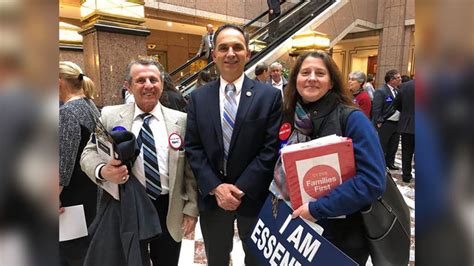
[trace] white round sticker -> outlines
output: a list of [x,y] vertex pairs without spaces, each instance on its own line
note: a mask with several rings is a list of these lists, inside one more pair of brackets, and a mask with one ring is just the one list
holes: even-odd
[[169,137],[169,143],[170,147],[176,150],[178,150],[183,147],[183,142],[181,137],[180,135],[176,133],[172,133]]

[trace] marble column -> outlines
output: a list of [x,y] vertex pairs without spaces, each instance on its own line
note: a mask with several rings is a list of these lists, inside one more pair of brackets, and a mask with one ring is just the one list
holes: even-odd
[[86,24],[80,34],[83,35],[84,67],[85,74],[93,80],[96,86],[96,90],[94,94],[94,101],[98,107],[102,107],[110,105],[114,105],[123,103],[121,90],[124,83],[126,67],[131,60],[139,56],[146,56],[146,38],[151,32],[142,26],[97,19]]
[[385,73],[392,69],[397,69],[402,74],[408,74],[408,57],[407,52],[410,42],[412,27],[406,28],[406,8],[407,0],[399,0],[395,1],[380,2],[385,5],[383,9],[383,28],[379,43],[377,64],[378,66],[376,79],[376,83],[380,85],[385,83],[384,81]]

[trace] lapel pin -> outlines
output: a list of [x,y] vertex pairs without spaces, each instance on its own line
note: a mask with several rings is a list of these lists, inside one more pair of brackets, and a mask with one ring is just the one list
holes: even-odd
[[252,92],[251,91],[247,91],[246,94],[247,98],[248,97],[252,96]]

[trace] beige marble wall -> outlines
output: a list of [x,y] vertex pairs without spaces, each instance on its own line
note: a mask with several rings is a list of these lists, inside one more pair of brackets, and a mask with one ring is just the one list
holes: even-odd
[[[386,71],[394,68],[399,70],[403,74],[409,74],[409,65],[413,65],[414,35],[414,25],[404,25],[408,21],[414,22],[414,0],[364,0],[352,1],[342,0],[337,6],[330,11],[330,15],[322,23],[313,29],[326,34],[335,45],[335,56],[340,62],[344,74],[350,73],[351,61],[350,51],[337,45],[343,40],[347,40],[347,35],[355,26],[364,27],[372,27],[374,31],[380,32],[378,41],[376,54],[378,54],[377,71],[377,84],[384,84],[383,79]],[[364,43],[362,38],[358,45]]]
[[59,60],[62,61],[70,61],[76,63],[84,72],[84,62],[83,51],[81,50],[76,50],[60,49],[59,52]]
[[167,55],[167,64],[165,67],[169,72],[172,71],[184,63],[188,60],[190,55],[193,55],[197,53],[201,40],[201,36],[197,35],[173,32],[162,31],[158,30],[151,30],[151,34],[147,38],[147,43],[152,43],[158,45],[152,50],[148,50],[148,54],[155,54],[159,52],[165,52]]
[[125,76],[126,65],[134,58],[141,55],[146,55],[146,47],[145,36],[139,36],[120,33],[114,33],[97,30],[93,30],[83,36],[84,57],[85,73],[96,83],[95,103],[100,107],[110,105],[120,104],[124,101],[121,96],[121,89]]
[[240,21],[253,19],[255,17],[268,9],[266,0],[159,0],[150,0],[145,2],[145,7],[160,9],[172,12],[185,13],[188,15],[207,18],[219,21],[228,21],[230,16],[236,22],[235,20]]
[[407,15],[411,16],[411,12],[407,12],[407,4],[412,4],[410,0],[387,0],[383,1],[380,1],[379,10],[381,9],[383,18],[383,26],[381,38],[379,42],[378,55],[378,68],[376,80],[378,84],[384,84],[384,76],[387,71],[391,69],[397,69],[402,74],[408,74],[409,51],[412,42],[414,27],[406,27],[405,22]]

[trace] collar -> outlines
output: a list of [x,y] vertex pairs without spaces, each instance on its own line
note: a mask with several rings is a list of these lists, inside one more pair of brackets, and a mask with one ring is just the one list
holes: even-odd
[[[148,112],[153,115],[153,117],[159,121],[164,121],[164,119],[162,111],[161,105],[158,101],[158,103],[151,112]],[[135,106],[133,121],[135,121],[138,119],[140,119],[139,116],[140,115],[144,113],[137,105],[135,102],[134,106]]]
[[[336,93],[335,93],[331,90],[329,90],[323,97],[315,102],[304,104],[302,104],[302,105],[306,112],[310,113],[311,117],[316,119],[327,115],[334,110],[335,106],[338,104],[337,97]],[[299,96],[298,100],[302,102],[301,96]]]
[[280,81],[279,83],[276,82],[272,79],[271,78],[272,84],[273,85],[277,85],[278,86],[283,85],[283,76],[282,78],[281,76]]
[[386,84],[392,92],[396,89],[387,83]]
[[363,90],[363,88],[360,88],[351,94],[353,94],[353,96],[356,96],[360,94]]
[[[244,78],[244,73],[242,73],[242,75],[232,83],[233,83],[236,89],[236,91],[235,95],[239,95],[241,90],[243,86]],[[229,85],[229,82],[223,79],[221,75],[220,77],[220,92],[224,93],[225,95],[225,88],[228,83]]]

